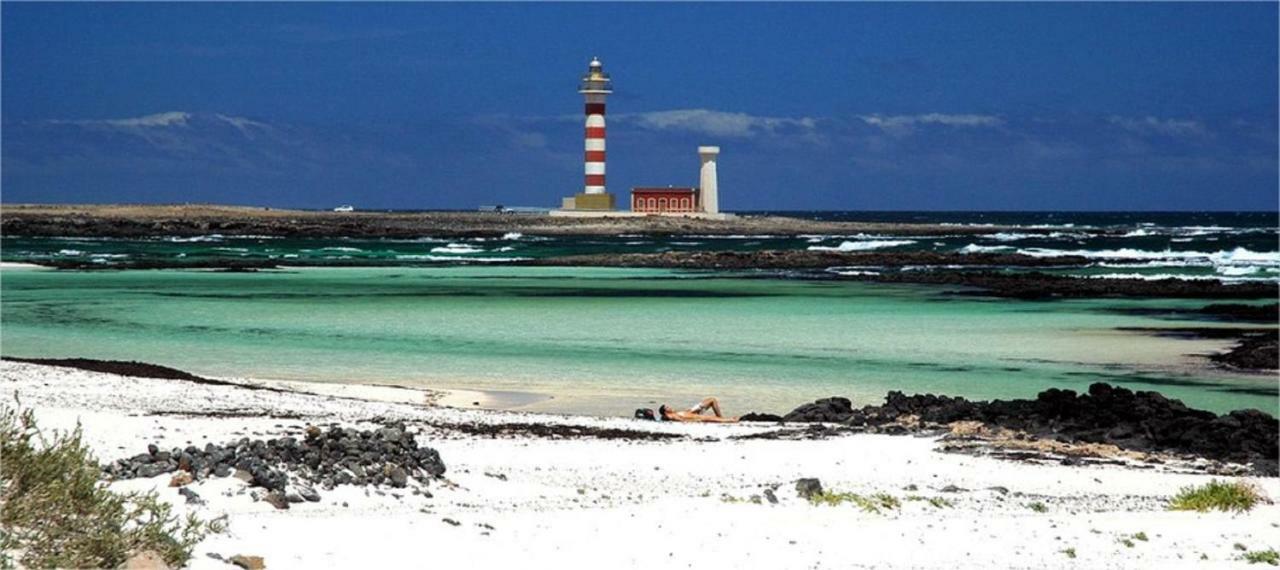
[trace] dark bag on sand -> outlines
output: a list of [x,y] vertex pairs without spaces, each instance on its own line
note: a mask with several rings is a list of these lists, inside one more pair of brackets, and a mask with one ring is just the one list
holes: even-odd
[[636,419],[654,420],[656,417],[654,411],[650,409],[641,408],[636,410],[634,415]]

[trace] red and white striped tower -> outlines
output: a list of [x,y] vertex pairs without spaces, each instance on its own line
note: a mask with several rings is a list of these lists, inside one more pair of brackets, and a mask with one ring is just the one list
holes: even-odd
[[606,194],[605,177],[605,101],[608,94],[612,93],[611,80],[608,74],[603,71],[602,63],[594,56],[589,65],[589,69],[582,79],[579,90],[585,97],[585,182],[584,193],[589,195]]

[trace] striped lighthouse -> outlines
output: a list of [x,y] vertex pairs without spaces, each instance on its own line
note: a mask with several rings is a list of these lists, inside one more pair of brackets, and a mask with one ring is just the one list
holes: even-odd
[[613,196],[606,191],[606,181],[605,104],[606,98],[612,91],[611,80],[608,74],[603,71],[603,66],[598,58],[593,58],[580,83],[579,92],[585,97],[585,144],[584,165],[585,183],[583,193],[575,196],[575,209],[610,210],[614,208]]

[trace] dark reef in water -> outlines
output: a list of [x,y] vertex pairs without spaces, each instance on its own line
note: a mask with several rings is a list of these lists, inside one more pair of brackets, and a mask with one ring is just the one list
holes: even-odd
[[1210,359],[1218,363],[1235,368],[1247,370],[1274,370],[1280,367],[1280,336],[1274,331],[1264,333],[1245,336],[1233,347],[1224,353],[1211,355]]
[[1207,316],[1226,320],[1265,323],[1280,323],[1280,302],[1260,305],[1236,304],[1211,304],[1201,308],[1199,312]]
[[[864,267],[884,270],[853,275],[842,275],[826,272],[809,276],[815,278],[854,280],[874,282],[946,285],[966,288],[965,293],[1032,300],[1057,298],[1124,297],[1229,299],[1276,298],[1280,293],[1280,284],[1256,282],[1229,284],[1213,280],[1182,280],[1173,278],[1156,280],[1130,279],[1095,279],[1043,273],[1038,271],[1024,272],[993,271],[989,268],[1068,268],[1089,266],[1092,260],[1079,256],[1041,257],[1018,254],[938,252],[841,252],[798,250],[761,250],[757,251],[676,251],[656,253],[613,253],[570,256],[522,261],[523,265],[631,267],[726,270],[770,269],[775,270],[814,270],[835,267]],[[1223,315],[1238,312],[1256,313],[1253,309],[1222,305]],[[908,271],[894,271],[908,267],[923,269]]]
[[1258,410],[1238,410],[1222,415],[1187,407],[1182,402],[1151,391],[1134,391],[1097,382],[1083,395],[1070,390],[1048,389],[1033,399],[978,401],[929,394],[907,396],[897,391],[889,392],[883,405],[853,408],[850,400],[840,397],[827,398],[800,406],[782,417],[760,414],[744,416],[745,421],[824,422],[867,427],[915,425],[917,429],[935,429],[957,421],[977,421],[985,425],[1019,431],[1036,438],[1072,443],[1111,444],[1126,450],[1167,452],[1250,465],[1255,472],[1273,476],[1278,475],[1277,459],[1280,454],[1280,422],[1273,416]]
[[1129,297],[1212,299],[1247,299],[1274,298],[1280,295],[1280,284],[1255,282],[1230,284],[1206,280],[1182,280],[1173,278],[1154,280],[1132,279],[1097,279],[1045,274],[1040,272],[1019,273],[947,271],[914,271],[855,277],[859,279],[881,282],[950,285],[979,288],[982,295],[1026,299]]
[[1100,311],[1115,314],[1177,320],[1193,320],[1241,323],[1264,323],[1273,324],[1280,323],[1280,304],[1274,303],[1265,304],[1213,303],[1199,308],[1187,307],[1145,307],[1124,306],[1099,308]]
[[1122,327],[1117,330],[1136,332],[1185,339],[1233,339],[1238,343],[1223,353],[1207,355],[1208,359],[1218,364],[1235,369],[1257,372],[1274,371],[1280,368],[1280,332],[1275,329],[1261,328],[1191,327],[1165,328],[1154,328]]
[[985,267],[1061,267],[1082,266],[1089,262],[1086,258],[1073,256],[1051,258],[1014,254],[982,253],[968,254],[925,251],[895,252],[850,252],[795,250],[758,250],[754,251],[672,251],[656,253],[611,253],[579,255],[524,261],[525,265],[632,267],[690,269],[721,269],[738,270],[761,269],[820,269],[843,266],[864,267],[944,266]]

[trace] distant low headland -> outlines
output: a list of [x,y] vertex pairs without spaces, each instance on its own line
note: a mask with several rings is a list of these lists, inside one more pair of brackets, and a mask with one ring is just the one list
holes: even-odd
[[954,225],[819,221],[777,216],[741,216],[723,220],[660,216],[575,218],[493,212],[333,212],[216,205],[59,205],[19,204],[1,206],[3,219],[0,231],[5,235],[58,236],[133,237],[160,235],[179,236],[211,234],[295,237],[411,238],[428,235],[442,237],[479,237],[501,235],[506,232],[521,232],[547,235],[686,234],[730,235],[739,234],[779,235],[875,233],[889,235],[977,234],[1010,229],[998,226],[960,226]]

